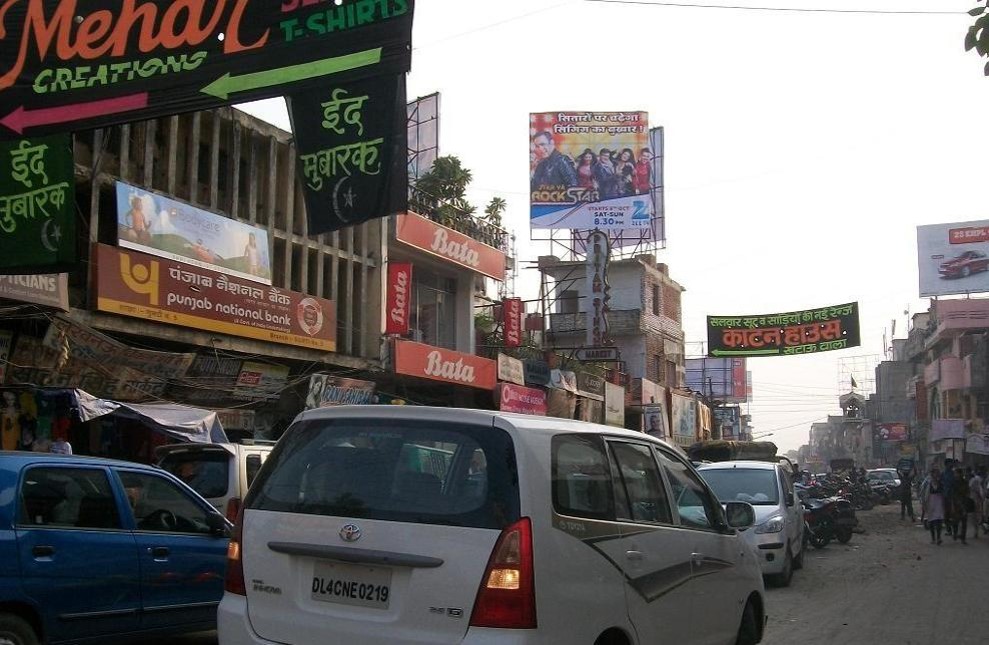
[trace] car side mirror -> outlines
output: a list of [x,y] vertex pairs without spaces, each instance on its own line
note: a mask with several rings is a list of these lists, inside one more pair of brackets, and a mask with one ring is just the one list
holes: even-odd
[[218,513],[211,513],[206,516],[206,523],[212,534],[218,537],[230,537],[230,524],[227,519]]
[[755,524],[755,512],[753,506],[747,502],[733,501],[728,501],[725,507],[728,524],[731,527],[742,531],[751,527]]
[[788,491],[785,495],[785,504],[789,507],[794,505],[795,501],[793,492]]

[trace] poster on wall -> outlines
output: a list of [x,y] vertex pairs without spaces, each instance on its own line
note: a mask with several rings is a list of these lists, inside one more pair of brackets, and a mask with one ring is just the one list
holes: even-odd
[[404,211],[408,209],[407,140],[405,78],[404,74],[375,76],[346,83],[335,83],[291,94],[288,103],[297,154],[295,166],[304,190],[309,235],[321,234]]
[[822,307],[817,309],[770,314],[738,316],[707,316],[708,355],[714,357],[771,356],[810,354],[860,346],[859,312],[858,302]]
[[270,244],[267,230],[119,181],[116,185],[118,246],[173,260],[176,260],[267,285],[271,284],[271,261]]
[[935,297],[943,295],[975,293],[989,291],[989,220],[917,226],[919,289],[920,297]]
[[665,403],[658,403],[643,406],[643,431],[652,436],[665,441],[670,439]]
[[671,398],[671,408],[673,440],[676,445],[683,447],[689,446],[696,441],[697,431],[696,403],[693,398],[679,395],[674,393]]
[[617,427],[624,427],[625,417],[625,389],[621,386],[609,382],[605,382],[604,420],[605,424]]
[[[65,134],[12,141],[0,141],[0,249],[0,270],[4,273],[51,273],[72,268],[77,259],[75,183],[71,135]],[[2,7],[0,7],[0,27],[2,27]]]
[[111,124],[190,112],[281,95],[302,87],[325,86],[329,79],[349,80],[374,74],[403,73],[410,69],[414,0],[337,0],[328,3],[309,0],[186,0],[170,2],[159,0],[6,0],[0,6],[0,138],[84,130]]
[[650,147],[648,113],[639,111],[624,112],[555,112],[530,114],[530,228],[535,229],[596,229],[614,231],[630,229],[650,230],[655,212],[653,201],[654,171],[654,152]]

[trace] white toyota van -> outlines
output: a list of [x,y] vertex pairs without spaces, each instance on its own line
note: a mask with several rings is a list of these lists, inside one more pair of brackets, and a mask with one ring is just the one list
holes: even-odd
[[217,615],[220,645],[410,644],[414,643],[627,645],[660,642],[722,645],[759,643],[765,621],[762,577],[757,556],[737,530],[753,525],[754,509],[745,502],[729,502],[724,509],[691,465],[673,448],[645,434],[573,421],[475,410],[390,406],[358,406],[308,411],[300,415],[275,447],[246,498],[229,549],[226,590]]

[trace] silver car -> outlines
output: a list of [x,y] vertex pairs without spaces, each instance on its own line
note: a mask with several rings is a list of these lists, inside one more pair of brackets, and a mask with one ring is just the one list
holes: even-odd
[[722,502],[745,501],[754,507],[756,515],[755,526],[743,532],[748,542],[757,549],[763,574],[778,586],[788,586],[793,570],[802,568],[804,559],[804,525],[802,509],[796,498],[794,487],[788,472],[780,464],[758,461],[728,461],[701,465],[697,470]]

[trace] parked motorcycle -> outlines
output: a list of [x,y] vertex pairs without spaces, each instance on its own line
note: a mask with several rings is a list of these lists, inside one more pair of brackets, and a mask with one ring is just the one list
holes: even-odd
[[858,523],[853,505],[846,499],[839,497],[830,497],[822,499],[808,498],[802,501],[804,509],[805,530],[810,544],[817,549],[825,548],[834,539],[843,544],[847,543],[851,540],[854,528]]

